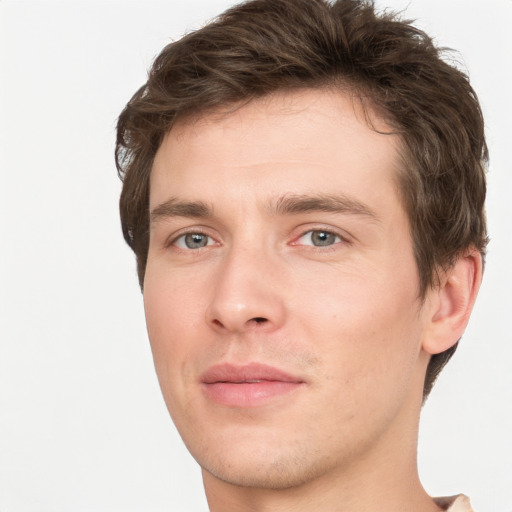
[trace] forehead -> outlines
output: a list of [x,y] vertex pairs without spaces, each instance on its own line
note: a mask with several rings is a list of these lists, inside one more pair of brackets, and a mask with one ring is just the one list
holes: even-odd
[[381,179],[394,187],[400,141],[383,119],[369,109],[364,109],[360,100],[350,94],[327,89],[317,89],[277,93],[236,107],[180,120],[165,137],[155,157],[151,178],[150,204],[154,205],[170,194],[177,195],[199,194],[214,199],[222,194],[225,189],[237,190],[242,193],[256,192],[279,196],[285,191],[290,193],[325,192],[326,188],[338,188],[357,193],[372,189],[377,192],[382,184],[374,180]]

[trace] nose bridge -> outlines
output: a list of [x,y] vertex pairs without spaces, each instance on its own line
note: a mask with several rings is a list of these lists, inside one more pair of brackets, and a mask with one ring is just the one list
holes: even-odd
[[232,332],[239,332],[255,328],[268,330],[278,328],[284,319],[284,302],[276,278],[278,274],[278,259],[269,249],[263,241],[259,243],[253,240],[250,242],[241,242],[233,244],[229,249],[217,270],[212,297],[207,313],[207,321],[219,328]]

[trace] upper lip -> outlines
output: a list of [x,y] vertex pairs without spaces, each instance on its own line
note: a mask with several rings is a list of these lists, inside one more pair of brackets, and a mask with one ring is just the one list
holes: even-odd
[[226,363],[214,365],[204,372],[201,377],[201,383],[210,384],[221,382],[240,383],[248,382],[269,381],[275,381],[297,383],[304,382],[298,377],[294,376],[274,367],[264,364],[254,362],[243,365],[237,365]]

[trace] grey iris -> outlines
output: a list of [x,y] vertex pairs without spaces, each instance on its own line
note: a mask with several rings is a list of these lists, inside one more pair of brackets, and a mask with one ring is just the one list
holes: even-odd
[[318,246],[326,246],[331,245],[335,243],[336,236],[335,234],[323,231],[313,231],[311,234],[311,238],[313,245]]
[[190,249],[194,249],[201,248],[206,246],[208,242],[208,238],[206,235],[199,233],[190,233],[185,235],[185,245]]

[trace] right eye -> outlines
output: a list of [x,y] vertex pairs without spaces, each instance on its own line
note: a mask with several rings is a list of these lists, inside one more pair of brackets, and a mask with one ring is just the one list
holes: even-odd
[[309,245],[317,247],[326,247],[334,245],[342,241],[341,237],[335,233],[327,230],[315,229],[317,230],[310,230],[305,233],[297,240],[296,245]]
[[174,240],[173,245],[181,249],[189,250],[198,249],[208,246],[212,245],[215,243],[213,239],[207,235],[203,233],[197,232],[191,232],[180,236]]

